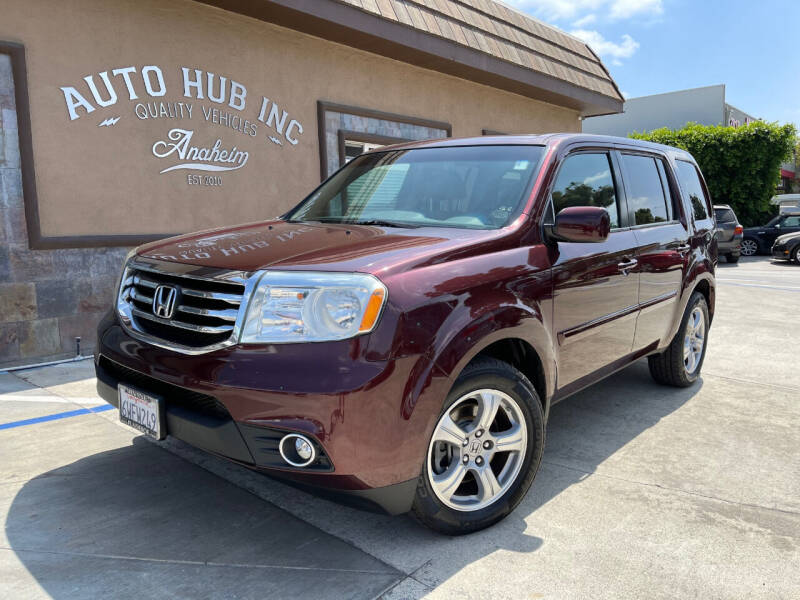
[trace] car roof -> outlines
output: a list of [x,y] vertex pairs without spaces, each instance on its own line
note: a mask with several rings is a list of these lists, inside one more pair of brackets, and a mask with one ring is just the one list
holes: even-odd
[[726,204],[714,204],[713,207],[715,209],[728,209],[732,210],[731,206]]
[[622,137],[577,133],[547,133],[545,134],[515,135],[492,135],[417,141],[381,147],[369,152],[376,152],[422,148],[436,148],[466,146],[523,145],[533,145],[554,146],[563,144],[582,143],[589,145],[594,144],[606,146],[617,146],[636,147],[672,155],[676,158],[681,158],[695,163],[694,158],[685,150],[648,141]]

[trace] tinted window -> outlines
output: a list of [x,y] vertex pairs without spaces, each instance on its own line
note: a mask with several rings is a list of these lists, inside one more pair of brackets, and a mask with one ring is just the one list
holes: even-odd
[[714,211],[717,222],[724,223],[736,222],[736,217],[734,213],[731,209],[723,208],[715,208]]
[[538,168],[543,152],[543,146],[507,145],[396,150],[364,154],[355,158],[327,181],[288,215],[288,219],[341,223],[368,223],[378,221],[397,225],[420,226],[437,226],[480,229],[492,229],[504,226],[520,213],[532,178]]
[[585,153],[569,156],[564,162],[561,168],[552,193],[553,204],[555,213],[567,207],[576,206],[595,206],[605,208],[609,214],[612,227],[619,227],[619,214],[615,189],[609,157],[606,153],[596,154]]
[[800,227],[800,216],[792,216],[784,219],[781,225],[783,227]]
[[634,221],[636,225],[664,222],[670,220],[670,218],[661,177],[655,159],[651,157],[634,155],[623,155],[622,159],[624,166],[626,178],[626,188],[629,194],[628,199],[629,206],[634,215]]
[[697,170],[694,165],[685,161],[676,160],[678,178],[684,191],[690,198],[695,220],[700,220],[708,218],[708,213],[707,208],[708,202],[701,182]]

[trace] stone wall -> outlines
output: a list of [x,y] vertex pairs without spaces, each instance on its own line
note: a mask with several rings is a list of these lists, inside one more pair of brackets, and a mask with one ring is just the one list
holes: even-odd
[[25,219],[12,71],[10,57],[0,52],[0,368],[75,355],[75,337],[81,337],[81,354],[89,354],[95,348],[96,324],[113,299],[113,287],[127,249],[121,248],[38,250],[29,249]]

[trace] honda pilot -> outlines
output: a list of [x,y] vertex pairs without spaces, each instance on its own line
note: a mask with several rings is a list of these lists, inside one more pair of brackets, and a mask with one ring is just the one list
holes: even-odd
[[519,504],[536,477],[543,454],[548,416],[554,404],[646,356],[655,382],[680,387],[692,385],[700,376],[714,312],[716,252],[714,215],[704,180],[693,157],[683,150],[628,139],[572,134],[440,140],[385,147],[354,158],[281,218],[180,236],[144,245],[131,252],[122,268],[115,305],[99,325],[96,367],[99,393],[119,410],[120,419],[159,440],[169,435],[237,463],[358,506],[398,514],[410,511],[425,525],[450,535],[484,529],[506,516]]

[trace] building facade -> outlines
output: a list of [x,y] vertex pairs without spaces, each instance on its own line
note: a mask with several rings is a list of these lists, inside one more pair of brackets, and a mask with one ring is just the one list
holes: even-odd
[[664,127],[677,130],[692,122],[704,125],[722,125],[736,127],[756,120],[756,118],[727,103],[724,84],[626,99],[623,113],[585,118],[582,123],[582,131],[588,133],[626,137],[635,132],[645,132]]
[[486,130],[508,133],[580,130],[580,117],[622,110],[622,97],[597,56],[581,41],[491,0],[344,0],[236,2],[232,0],[78,0],[56,3],[45,0],[5,0],[0,29],[0,368],[74,355],[78,336],[83,354],[93,350],[95,323],[111,303],[121,262],[130,247],[167,235],[274,217],[298,202],[322,180],[363,149],[406,140],[476,135]]

